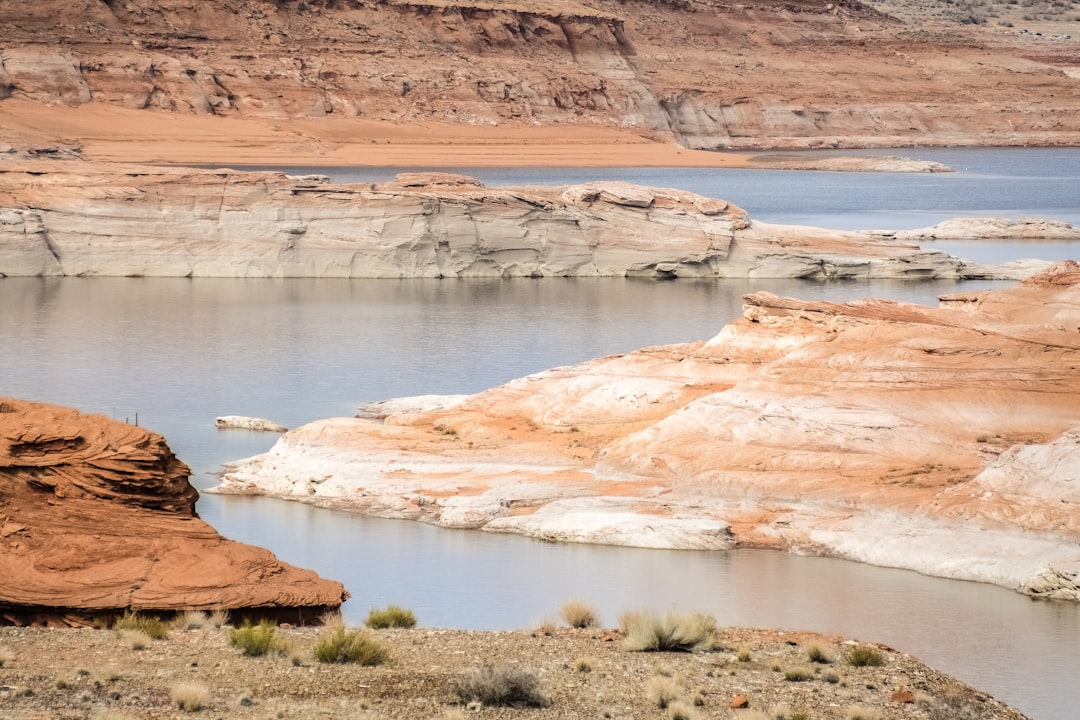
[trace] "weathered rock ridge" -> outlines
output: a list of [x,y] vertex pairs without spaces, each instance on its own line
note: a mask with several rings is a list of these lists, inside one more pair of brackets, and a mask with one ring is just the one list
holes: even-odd
[[[872,233],[854,233],[753,222],[738,206],[679,190],[650,188],[618,182],[601,182],[565,187],[488,188],[468,177],[434,173],[401,175],[390,183],[330,184],[322,176],[292,177],[281,173],[109,166],[61,161],[37,161],[0,166],[0,276],[72,276],[357,277],[377,278],[434,277],[596,276],[814,278],[963,278],[970,269],[958,258]],[[994,270],[972,268],[978,277],[994,276]]]
[[564,0],[534,3],[421,0],[234,0],[226,4],[209,0],[7,0],[0,9],[5,44],[0,54],[0,97],[75,105],[93,102],[138,109],[293,120],[351,117],[407,123],[439,122],[511,125],[600,125],[635,129],[694,148],[798,147],[930,144],[1077,144],[1080,140],[1076,85],[1078,58],[1075,41],[1028,38],[960,24],[921,32],[853,0],[790,0],[783,2]]
[[378,515],[563,540],[673,548],[775,547],[1003,585],[1035,596],[1080,599],[1080,372],[1080,266],[1069,260],[1008,290],[944,296],[940,309],[874,299],[848,303],[807,302],[758,292],[746,297],[744,316],[707,342],[650,348],[532,375],[432,410],[432,398],[398,402],[382,420],[337,417],[289,431],[268,453],[234,464],[215,491],[272,495]]
[[281,562],[264,549],[227,540],[200,519],[194,510],[198,494],[188,482],[188,468],[172,454],[162,437],[135,426],[58,407],[0,397],[0,579],[0,624],[85,624],[96,617],[127,611],[178,611],[188,609],[221,609],[298,621],[318,619],[319,614],[338,607],[347,596],[341,584]]

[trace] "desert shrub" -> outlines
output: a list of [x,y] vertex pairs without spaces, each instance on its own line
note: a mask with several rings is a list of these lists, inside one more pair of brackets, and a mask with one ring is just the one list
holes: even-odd
[[583,673],[591,672],[595,667],[597,663],[597,659],[594,657],[588,656],[584,656],[578,658],[575,662],[575,668],[580,672],[585,672]]
[[345,627],[345,622],[340,610],[335,611],[328,611],[322,614],[319,619],[319,623],[324,627],[330,629],[335,629]]
[[365,622],[368,627],[373,629],[396,628],[413,628],[416,624],[416,618],[412,611],[400,607],[396,605],[390,605],[383,609],[371,609]]
[[624,647],[629,650],[638,651],[681,651],[692,652],[708,650],[713,647],[716,624],[712,616],[699,612],[685,613],[670,611],[663,615],[648,611],[640,611],[624,614],[620,619],[620,628],[624,635]]
[[885,665],[885,659],[883,653],[874,647],[865,645],[857,645],[849,650],[846,657],[848,663],[853,666],[858,667],[875,667]]
[[835,684],[839,683],[840,679],[839,675],[834,672],[828,672],[822,677],[826,682],[831,684]]
[[796,708],[790,712],[788,720],[811,720],[809,712],[805,709],[801,708]]
[[493,666],[489,665],[461,676],[455,684],[455,691],[463,702],[479,702],[484,705],[495,706],[510,706],[521,705],[533,707],[546,707],[551,703],[542,687],[539,679],[534,672],[517,666]]
[[365,666],[376,666],[389,660],[389,649],[386,645],[362,630],[341,627],[333,632],[320,635],[315,644],[314,651],[315,658],[322,663],[353,663]]
[[210,693],[206,686],[198,683],[178,683],[170,689],[171,697],[181,711],[188,712],[196,712],[205,707],[209,701]]
[[646,693],[650,702],[661,709],[665,709],[670,705],[681,697],[682,693],[681,689],[675,681],[665,676],[653,676],[648,681],[646,685]]
[[813,673],[809,668],[801,667],[796,667],[794,668],[790,668],[784,671],[784,680],[791,682],[799,682],[808,680],[813,677]]
[[207,617],[207,621],[210,626],[214,628],[220,628],[228,624],[229,619],[227,611],[222,609],[218,609],[211,612]]
[[128,645],[133,650],[139,651],[143,650],[153,642],[153,638],[141,630],[129,629],[122,629],[117,632],[122,641]]
[[833,660],[820,645],[815,644],[809,646],[807,649],[807,657],[812,663],[826,664],[830,664]]
[[13,662],[15,658],[15,655],[13,651],[6,647],[0,647],[0,668]]
[[848,708],[845,716],[847,720],[881,720],[882,715],[880,711],[874,708],[858,705],[853,705]]
[[752,656],[751,652],[749,648],[743,647],[738,650],[736,658],[740,662],[749,662],[752,660]]
[[572,600],[563,604],[560,610],[560,615],[563,621],[569,626],[573,628],[591,628],[600,626],[599,615],[595,608],[586,602],[579,600]]
[[695,720],[698,716],[694,709],[685,702],[681,700],[677,700],[667,707],[669,720]]
[[131,630],[140,631],[152,639],[159,640],[168,637],[168,626],[159,618],[152,616],[136,613],[126,612],[114,622],[112,627],[116,630]]
[[255,657],[262,656],[272,651],[277,652],[283,652],[286,648],[286,644],[282,638],[278,636],[276,626],[271,620],[263,620],[254,625],[246,619],[240,627],[231,629],[229,633],[229,644],[241,650],[243,655]]
[[178,631],[184,631],[198,629],[205,627],[208,623],[208,619],[206,613],[194,610],[188,610],[177,615],[171,622],[171,626]]

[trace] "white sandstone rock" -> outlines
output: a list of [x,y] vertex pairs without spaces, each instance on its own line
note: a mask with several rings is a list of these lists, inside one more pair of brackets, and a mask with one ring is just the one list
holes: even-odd
[[273,421],[266,419],[232,415],[234,416],[223,416],[216,418],[216,427],[219,429],[240,429],[269,432],[282,433],[287,432],[287,428]]

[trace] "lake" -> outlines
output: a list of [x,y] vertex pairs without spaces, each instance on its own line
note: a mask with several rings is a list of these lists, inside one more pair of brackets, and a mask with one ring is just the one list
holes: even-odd
[[[872,296],[933,303],[939,293],[1008,285],[982,282],[645,281],[620,279],[416,280],[241,280],[122,278],[0,279],[0,393],[67,405],[144,425],[165,435],[176,453],[192,466],[195,486],[211,487],[221,463],[267,450],[276,436],[214,429],[214,418],[225,413],[267,417],[291,427],[319,418],[353,414],[360,403],[402,395],[474,392],[531,372],[643,346],[708,338],[741,312],[741,295],[757,290],[833,301]],[[1080,611],[1074,603],[1034,602],[1004,589],[831,560],[757,551],[702,553],[565,545],[361,517],[267,499],[202,495],[199,513],[228,537],[268,547],[284,559],[344,582],[354,598],[343,608],[350,621],[360,622],[370,607],[394,602],[412,608],[424,625],[485,629],[529,627],[557,614],[559,604],[574,596],[596,603],[610,626],[622,610],[645,606],[707,610],[725,624],[815,630],[885,642],[989,692],[1040,720],[1072,719],[1079,704]],[[570,182],[602,176],[684,188],[730,199],[745,207],[770,200],[782,209],[800,192],[831,200],[832,205],[751,212],[771,222],[822,216],[833,227],[918,227],[958,214],[1000,214],[999,209],[1072,221],[1079,216],[1080,152],[1026,151],[920,151],[918,156],[952,164],[967,157],[975,170],[935,176],[665,170],[467,171],[489,182]],[[982,195],[1029,183],[1035,188],[1009,205]],[[917,192],[914,184],[941,178],[954,190],[948,199],[939,185]],[[1024,245],[1046,256],[1071,249]],[[971,251],[994,252],[993,243],[974,243]]]

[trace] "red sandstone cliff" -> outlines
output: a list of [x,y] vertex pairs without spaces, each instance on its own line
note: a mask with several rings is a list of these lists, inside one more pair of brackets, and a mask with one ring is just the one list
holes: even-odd
[[98,615],[126,611],[168,611],[218,608],[303,622],[339,605],[348,596],[340,583],[319,578],[315,573],[284,564],[263,549],[227,540],[197,517],[195,506],[198,494],[188,482],[188,467],[171,453],[163,438],[142,428],[57,406],[0,398],[0,624],[82,624]]
[[[0,54],[0,97],[76,105],[92,102],[177,112],[278,119],[357,118],[415,124],[437,121],[465,125],[598,125],[630,129],[697,148],[824,145],[1079,143],[1080,123],[1076,77],[1080,64],[1077,42],[959,25],[938,33],[905,25],[854,0],[723,3],[716,0],[549,0],[539,3],[424,0],[53,0],[7,0],[0,7],[4,46]],[[326,143],[357,137],[347,131]]]

